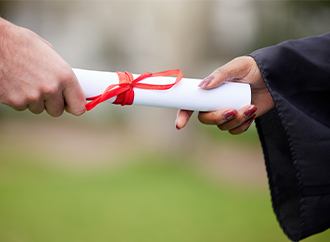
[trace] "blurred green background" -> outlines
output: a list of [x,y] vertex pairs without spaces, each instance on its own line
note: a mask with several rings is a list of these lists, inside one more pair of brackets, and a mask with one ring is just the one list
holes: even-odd
[[[119,107],[106,103],[78,118],[65,113],[61,118],[50,118],[47,114],[35,115],[25,112],[17,112],[5,106],[0,105],[0,242],[42,242],[46,241],[95,242],[111,241],[118,242],[172,242],[265,241],[288,241],[278,224],[272,210],[262,152],[254,125],[244,135],[232,136],[215,128],[199,124],[195,114],[186,128],[177,132],[174,125],[176,110],[134,106],[130,107]],[[129,71],[133,73],[152,72],[175,68],[180,68],[186,77],[204,78],[216,68],[235,57],[284,40],[321,34],[330,30],[330,2],[324,1],[241,1],[0,1],[0,15],[21,26],[27,27],[52,43],[55,49],[72,67],[111,71]],[[330,233],[327,231],[304,240],[311,242],[330,241]]]

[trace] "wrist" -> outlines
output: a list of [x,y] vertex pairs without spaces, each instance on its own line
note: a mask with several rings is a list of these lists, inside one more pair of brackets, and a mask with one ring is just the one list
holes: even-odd
[[4,30],[2,29],[5,28],[8,24],[9,22],[1,17],[0,18],[0,30]]
[[7,36],[8,30],[9,28],[12,24],[8,21],[0,17],[0,39],[1,39]]
[[2,81],[4,74],[6,71],[4,65],[5,67],[6,58],[8,50],[8,35],[9,31],[8,31],[10,24],[11,23],[0,17],[0,44],[1,42],[0,49],[0,81]]

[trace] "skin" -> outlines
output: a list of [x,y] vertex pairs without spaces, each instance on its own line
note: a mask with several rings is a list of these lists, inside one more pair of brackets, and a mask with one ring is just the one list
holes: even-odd
[[52,45],[30,30],[17,26],[1,18],[0,19],[0,103],[7,105],[19,111],[29,109],[32,113],[39,114],[46,110],[49,115],[56,117],[61,116],[64,110],[78,116],[84,114],[86,100],[82,89],[71,67],[54,51]]
[[[251,100],[251,105],[248,105],[239,110],[228,108],[212,112],[199,112],[198,118],[201,123],[211,125],[217,125],[220,130],[228,130],[229,133],[234,134],[240,134],[246,131],[250,126],[253,120],[272,109],[274,106],[273,100],[263,79],[259,69],[254,59],[248,56],[243,56],[234,59],[223,66],[217,69],[208,77],[201,82],[199,86],[204,89],[210,89],[215,88],[226,82],[238,82],[250,84],[252,97]],[[188,122],[193,112],[194,111],[179,110],[177,115],[176,126],[178,130],[182,129]],[[227,117],[229,113],[231,117]]]

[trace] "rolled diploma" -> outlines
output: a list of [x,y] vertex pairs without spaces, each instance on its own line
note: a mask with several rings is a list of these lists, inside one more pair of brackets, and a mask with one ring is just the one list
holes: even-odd
[[[247,84],[230,82],[222,84],[222,85],[216,88],[208,90],[203,89],[198,86],[201,81],[200,79],[182,78],[181,81],[168,90],[155,90],[134,88],[135,95],[133,104],[137,105],[172,108],[199,111],[214,111],[230,107],[238,110],[251,102],[251,93],[250,86]],[[72,68],[85,94],[85,98],[93,97],[103,93],[106,88],[110,85],[119,83],[118,75],[114,72],[109,72],[88,70]],[[150,77],[141,81],[141,83],[160,84],[170,84],[175,82],[176,77]],[[116,98],[115,96],[107,101],[113,102]],[[136,78],[140,75],[133,74],[133,77]]]

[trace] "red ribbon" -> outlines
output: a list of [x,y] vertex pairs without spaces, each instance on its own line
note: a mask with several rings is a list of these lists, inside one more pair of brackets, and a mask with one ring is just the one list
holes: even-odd
[[[113,84],[107,87],[103,94],[98,95],[93,97],[87,98],[87,100],[93,100],[86,104],[87,111],[91,110],[97,105],[115,96],[118,96],[112,104],[119,104],[123,106],[126,105],[132,105],[134,98],[134,87],[143,89],[158,90],[166,90],[172,87],[182,79],[183,75],[179,69],[172,69],[174,70],[169,70],[161,72],[156,73],[152,73],[146,72],[141,75],[135,79],[134,79],[132,74],[128,72],[116,72],[119,78],[119,84]],[[165,76],[172,76],[177,75],[176,81],[171,84],[158,85],[154,84],[138,83],[146,78],[150,77]]]

